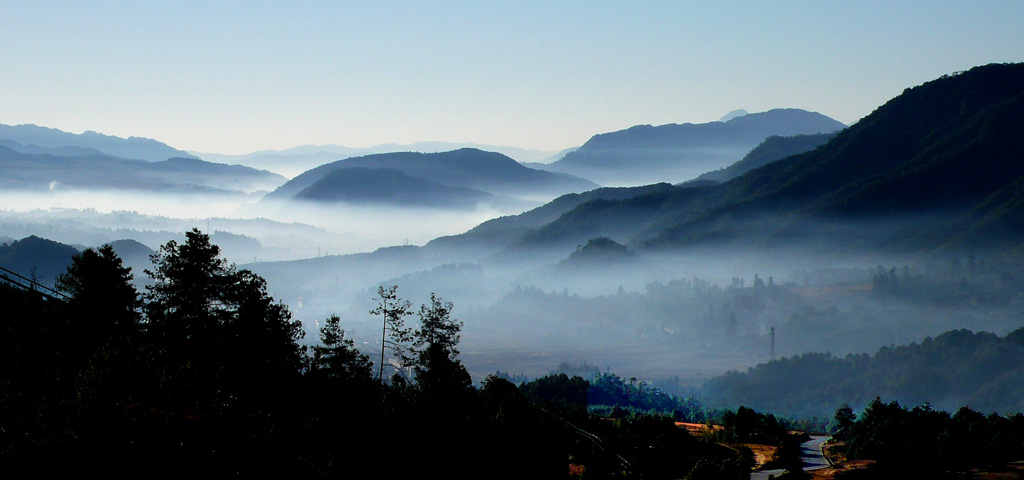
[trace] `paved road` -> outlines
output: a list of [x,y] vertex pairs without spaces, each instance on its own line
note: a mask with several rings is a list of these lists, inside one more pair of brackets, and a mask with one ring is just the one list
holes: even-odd
[[[801,444],[801,457],[803,461],[805,471],[825,468],[829,466],[821,452],[821,445],[831,438],[830,436],[811,436],[811,440]],[[777,477],[785,471],[781,469],[753,472],[750,477],[751,480],[767,480],[771,477]]]

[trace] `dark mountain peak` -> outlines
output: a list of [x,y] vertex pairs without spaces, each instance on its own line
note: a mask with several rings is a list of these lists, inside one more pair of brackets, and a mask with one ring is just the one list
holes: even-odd
[[58,275],[62,274],[70,264],[73,256],[79,253],[74,247],[32,235],[5,245],[0,245],[0,265],[25,277],[31,278],[36,277],[41,284],[52,284]]
[[607,237],[601,237],[591,238],[586,244],[578,246],[561,264],[565,266],[606,266],[613,263],[618,263],[635,260],[636,256],[625,246]]

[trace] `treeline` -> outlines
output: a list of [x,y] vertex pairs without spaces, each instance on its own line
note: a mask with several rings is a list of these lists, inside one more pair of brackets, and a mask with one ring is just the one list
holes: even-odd
[[376,313],[384,317],[389,360],[375,364],[346,337],[339,317],[326,318],[313,348],[302,347],[303,330],[284,305],[272,300],[261,277],[228,264],[205,234],[193,229],[183,243],[169,242],[153,255],[150,286],[142,294],[133,287],[133,274],[109,247],[81,252],[60,278],[55,291],[25,289],[0,281],[0,301],[4,307],[0,339],[0,476],[7,478],[122,478],[323,477],[410,476],[439,473],[448,478],[601,478],[615,476],[643,478],[745,478],[748,466],[734,451],[688,436],[669,416],[634,413],[612,420],[586,412],[586,387],[577,395],[552,403],[493,375],[476,388],[457,356],[462,324],[451,317],[452,304],[434,296],[417,311],[392,288],[380,288]]
[[871,274],[872,294],[884,300],[894,299],[915,304],[973,308],[982,307],[992,309],[1007,308],[1018,310],[1024,303],[1020,295],[1024,290],[1024,275],[1020,274],[1020,259],[1005,255],[988,259],[970,254],[966,258],[954,257],[944,263],[931,262],[912,268],[907,265],[876,266]]
[[[770,359],[770,327],[776,327],[776,358],[827,350],[839,355],[876,351],[880,345],[905,344],[970,324],[973,329],[1004,332],[1021,326],[1019,313],[1024,307],[1024,280],[1017,259],[968,257],[939,262],[859,268],[836,268],[802,271],[787,275],[765,272],[719,285],[699,277],[650,283],[637,291],[620,290],[615,293],[589,297],[531,287],[518,287],[494,304],[467,314],[477,329],[514,338],[536,332],[539,342],[549,337],[568,338],[585,345],[599,345],[624,339],[683,353],[694,352],[693,338],[699,338],[710,352],[756,364]],[[650,378],[663,389],[678,394],[693,393],[671,387],[671,378]],[[814,415],[829,416],[837,401],[822,401]],[[710,356],[703,354],[684,359],[700,367]]]
[[683,398],[665,393],[656,387],[634,377],[626,379],[611,373],[597,373],[596,366],[588,381],[584,376],[564,374],[562,370],[585,370],[589,365],[571,366],[563,362],[556,373],[532,380],[521,379],[520,390],[530,398],[550,402],[575,405],[601,417],[623,417],[632,414],[649,414],[669,417],[680,422],[702,423],[717,419],[722,412],[708,410],[694,397]]
[[707,382],[705,389],[709,399],[725,404],[744,404],[790,416],[825,416],[836,404],[847,403],[861,409],[879,395],[895,399],[909,405],[931,402],[940,408],[954,410],[965,404],[986,412],[1014,413],[1024,410],[1024,327],[1001,337],[991,333],[954,330],[918,343],[895,347],[883,347],[874,355],[848,355],[840,359],[827,353],[811,353],[782,359],[750,368],[745,372],[733,371]]
[[712,419],[714,413],[709,411],[694,397],[683,398],[668,394],[644,381],[634,378],[624,379],[614,374],[603,374],[592,378],[588,392],[588,400],[592,412],[598,413],[605,412],[609,415],[618,416],[624,411],[654,412],[671,416],[678,421],[697,423],[703,423]]
[[879,464],[865,473],[865,478],[876,478],[883,473],[912,472],[916,478],[960,478],[951,472],[965,472],[978,467],[999,467],[1024,457],[1024,416],[1018,413],[1009,416],[985,415],[969,407],[961,407],[952,415],[945,411],[934,409],[927,403],[908,409],[894,400],[886,403],[876,396],[858,418],[849,405],[842,405],[835,413],[836,438],[844,440],[848,458],[877,460]]
[[[701,439],[710,452],[724,444],[732,451],[733,461],[717,464],[729,468],[717,472],[713,478],[730,478],[731,472],[748,471],[755,466],[753,453],[748,444],[771,445],[779,448],[762,469],[785,469],[791,477],[801,478],[803,465],[800,444],[808,439],[806,431],[824,432],[824,424],[808,430],[809,423],[796,422],[742,406],[735,410],[721,409],[707,409],[694,398],[681,398],[667,394],[635,378],[625,380],[615,374],[596,374],[588,381],[578,376],[571,377],[563,373],[554,373],[534,380],[521,383],[520,389],[530,400],[547,408],[553,408],[565,412],[572,412],[586,420],[582,413],[585,408],[590,412],[589,421],[595,431],[607,430],[606,425],[631,425],[631,430],[640,425],[654,426],[663,424],[667,426],[674,422],[707,423],[707,431]],[[586,369],[575,368],[563,363],[559,369]],[[706,458],[697,460],[707,467],[710,460]],[[744,479],[750,474],[739,473]]]

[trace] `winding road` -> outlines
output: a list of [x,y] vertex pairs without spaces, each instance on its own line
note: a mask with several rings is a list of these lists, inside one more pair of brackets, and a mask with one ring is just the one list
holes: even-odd
[[[806,471],[814,470],[828,467],[829,465],[822,453],[821,447],[831,436],[811,436],[811,439],[801,444],[801,458],[804,464],[803,470]],[[770,478],[777,477],[785,471],[780,469],[752,472],[750,476],[750,480],[767,480]]]

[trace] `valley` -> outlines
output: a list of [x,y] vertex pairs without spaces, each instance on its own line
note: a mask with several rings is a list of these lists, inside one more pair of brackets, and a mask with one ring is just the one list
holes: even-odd
[[[0,126],[0,266],[11,275],[0,283],[26,316],[37,307],[55,326],[71,317],[57,302],[30,297],[42,287],[76,297],[74,274],[90,254],[117,264],[106,283],[134,291],[121,307],[129,333],[116,330],[68,363],[83,362],[98,352],[139,368],[167,369],[160,377],[200,391],[210,379],[186,357],[244,337],[288,345],[259,359],[284,383],[295,370],[319,378],[295,389],[375,388],[401,399],[405,388],[424,389],[415,409],[434,429],[444,422],[438,413],[483,391],[511,402],[520,395],[583,424],[589,409],[612,409],[621,423],[623,404],[587,404],[584,382],[629,378],[628,386],[674,402],[677,422],[724,421],[747,407],[767,430],[747,432],[787,447],[787,430],[832,432],[839,405],[863,412],[864,426],[879,409],[946,427],[957,417],[932,418],[934,411],[996,414],[981,419],[1012,433],[1021,416],[1024,291],[1021,187],[1024,178],[1024,64],[988,64],[912,86],[849,127],[820,113],[790,108],[732,114],[719,122],[637,126],[597,135],[566,153],[506,148],[504,153],[458,144],[423,143],[419,152],[325,146],[238,155],[189,153],[152,139],[66,132],[32,125]],[[195,312],[186,294],[205,277],[174,277],[198,258],[222,278],[207,286],[221,295]],[[750,470],[738,445],[743,426],[730,426],[714,442],[686,447],[716,459],[740,452],[729,468]],[[239,374],[238,398],[262,398],[242,367],[211,354],[199,360]],[[99,398],[120,379],[83,372],[79,388]],[[175,330],[178,316],[224,318],[191,331]],[[589,438],[629,438],[627,423],[600,434],[601,422],[587,426]],[[252,309],[271,326],[248,331],[241,320]],[[599,456],[587,459],[592,468],[622,468]],[[160,353],[132,351],[144,336]],[[671,433],[659,440],[678,446],[693,440]],[[876,454],[861,436],[853,443],[865,457]],[[448,405],[430,391],[466,395]],[[20,324],[4,328],[29,336],[42,334]],[[189,400],[169,396],[165,401],[186,412]],[[420,321],[407,329],[401,318],[417,313]],[[171,353],[175,341],[188,346],[180,358]],[[699,471],[695,458],[680,471]],[[1009,447],[997,460],[1019,453]],[[577,368],[585,376],[559,375]]]

